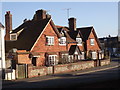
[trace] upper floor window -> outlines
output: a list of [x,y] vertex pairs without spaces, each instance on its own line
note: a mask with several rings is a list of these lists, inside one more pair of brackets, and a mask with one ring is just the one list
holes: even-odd
[[46,36],[46,45],[54,45],[54,37],[52,36]]
[[82,38],[76,38],[77,44],[78,45],[82,45]]
[[66,45],[66,37],[61,37],[59,43],[61,45]]
[[14,34],[10,34],[10,40],[14,40],[12,41],[17,40],[17,34],[15,32]]
[[94,39],[90,39],[90,45],[94,45]]

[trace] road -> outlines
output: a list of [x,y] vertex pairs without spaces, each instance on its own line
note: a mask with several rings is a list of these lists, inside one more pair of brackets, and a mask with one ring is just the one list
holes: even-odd
[[59,74],[53,75],[51,76],[55,78],[53,79],[45,80],[41,80],[41,77],[38,77],[37,79],[29,81],[20,81],[16,83],[13,84],[3,85],[3,89],[6,88],[119,88],[120,78],[119,79],[120,75],[120,67],[116,67],[116,68],[109,69],[101,71],[94,72],[83,74]]

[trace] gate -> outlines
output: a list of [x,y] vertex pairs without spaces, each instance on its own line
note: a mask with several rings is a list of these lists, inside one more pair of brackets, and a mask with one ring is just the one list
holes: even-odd
[[24,64],[19,64],[18,67],[18,79],[26,78],[26,65]]

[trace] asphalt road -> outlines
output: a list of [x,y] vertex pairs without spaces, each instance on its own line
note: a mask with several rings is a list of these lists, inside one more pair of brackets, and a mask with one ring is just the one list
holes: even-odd
[[119,88],[120,78],[120,68],[118,67],[116,68],[111,69],[95,72],[79,75],[80,74],[75,75],[71,74],[62,74],[54,75],[55,79],[45,80],[39,80],[41,78],[38,78],[38,80],[29,81],[21,81],[13,84],[3,85],[3,89],[6,88]]

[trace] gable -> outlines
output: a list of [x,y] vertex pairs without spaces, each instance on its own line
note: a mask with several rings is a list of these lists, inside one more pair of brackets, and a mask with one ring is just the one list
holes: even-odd
[[84,41],[88,40],[90,34],[93,27],[85,27],[81,28],[77,28],[78,32],[79,30],[81,35],[82,36]]
[[[95,41],[95,45],[97,45],[96,48],[97,46],[100,50],[101,46],[100,48],[100,43],[95,32],[94,28],[93,28],[88,38],[89,39],[94,39]],[[87,40],[90,41],[88,43],[91,41]]]
[[[56,44],[58,48],[58,45],[59,41],[58,40],[59,36],[58,32],[56,32],[55,28],[52,27],[55,27],[51,24],[51,20],[46,26],[43,31],[34,44],[30,51],[39,52],[43,52],[48,51],[48,47],[50,52],[51,50],[51,53],[54,49],[54,46],[56,46]],[[54,37],[54,45],[53,46],[47,46],[46,43],[46,37],[47,37],[50,36]],[[51,49],[50,50],[50,48],[51,48]]]

